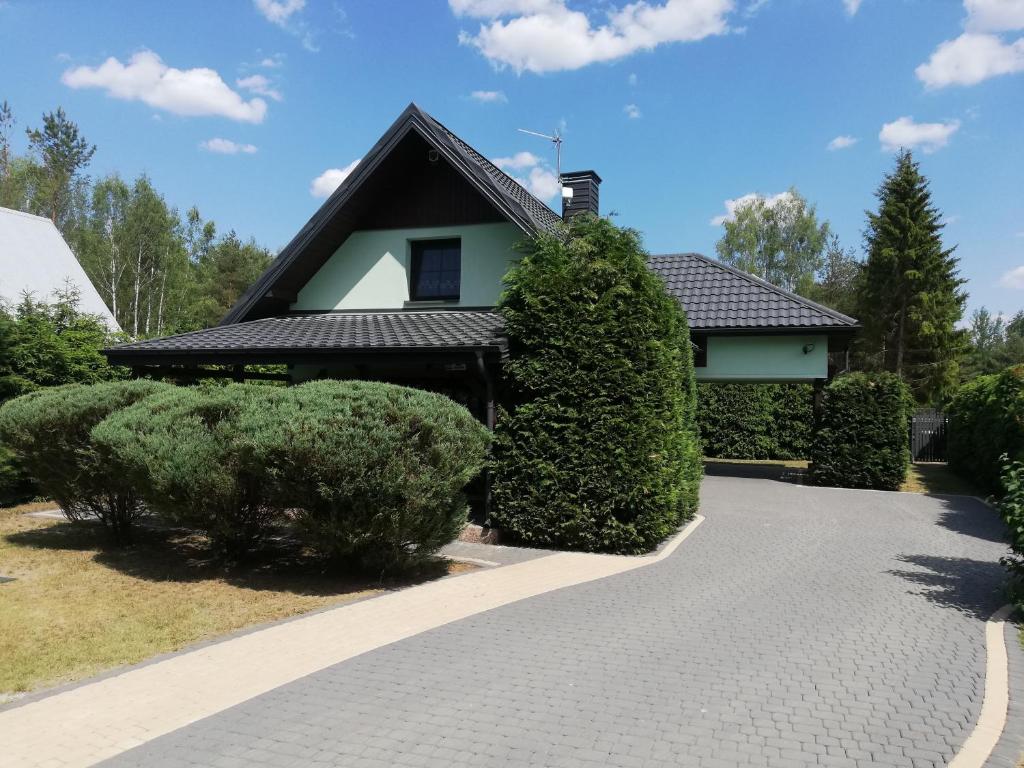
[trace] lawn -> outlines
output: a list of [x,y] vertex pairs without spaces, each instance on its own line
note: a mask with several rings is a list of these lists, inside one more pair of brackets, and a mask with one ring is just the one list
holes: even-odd
[[984,497],[972,484],[955,473],[944,463],[912,463],[900,491],[929,494],[951,494],[968,495]]
[[[121,551],[101,548],[95,527],[24,515],[51,504],[0,509],[0,574],[17,579],[0,585],[0,701],[15,693],[80,679],[116,666],[129,664],[240,628],[358,599],[397,585],[326,574],[314,562],[298,559],[284,565],[254,565],[226,572],[212,556],[205,538],[182,531],[145,529],[139,532],[137,543]],[[464,566],[439,564],[438,575]]]

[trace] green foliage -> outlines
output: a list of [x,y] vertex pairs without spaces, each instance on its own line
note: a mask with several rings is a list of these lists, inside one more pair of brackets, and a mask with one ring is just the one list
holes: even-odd
[[824,390],[820,426],[812,441],[810,481],[817,485],[888,490],[898,490],[904,481],[909,463],[909,421],[913,402],[908,387],[898,376],[888,373],[852,373],[837,377]]
[[949,419],[948,449],[950,466],[958,473],[986,491],[999,493],[1001,458],[1005,453],[1011,461],[1024,460],[1024,365],[1017,365],[996,374],[981,376],[961,386],[946,409]]
[[994,315],[983,307],[975,310],[970,319],[967,350],[961,365],[961,376],[966,381],[979,375],[996,373],[1010,366],[1024,363],[1024,310],[1018,312],[1007,322],[999,315]]
[[793,188],[771,201],[758,195],[736,207],[733,218],[723,221],[725,231],[715,248],[722,261],[789,290],[805,292],[813,282],[815,274],[824,266],[823,256],[830,233],[829,222],[819,224],[814,207]]
[[960,288],[966,282],[958,277],[958,259],[943,245],[941,215],[932,202],[928,183],[909,151],[899,154],[894,171],[886,176],[876,195],[880,203],[877,213],[869,212],[866,239],[868,257],[858,299],[860,318],[864,326],[858,350],[868,368],[895,372],[907,381],[919,402],[938,403],[949,394],[958,381],[958,358],[964,347],[964,333],[955,327],[963,313],[966,295]]
[[526,543],[594,551],[637,552],[651,549],[695,511],[701,467],[695,420],[696,396],[686,316],[649,269],[637,234],[596,217],[580,216],[572,220],[567,239],[541,235],[506,278],[507,290],[500,302],[510,342],[510,360],[505,368],[512,392],[510,412],[503,414],[495,430],[494,523]]
[[273,500],[270,473],[261,456],[280,440],[281,424],[266,416],[276,401],[284,397],[284,389],[248,384],[233,384],[225,386],[174,387],[112,415],[93,431],[94,440],[114,468],[136,486],[149,508],[171,521],[206,532],[229,560],[241,557],[258,545],[283,513]]
[[115,173],[93,182],[83,173],[95,150],[61,109],[43,116],[42,128],[28,130],[30,152],[20,156],[12,153],[9,138],[15,119],[9,104],[0,103],[0,205],[52,218],[120,326],[133,337],[159,336],[215,325],[270,262],[271,254],[251,241],[244,242],[232,232],[218,239],[214,222],[203,221],[194,206],[183,217],[172,208],[144,174],[129,184]]
[[156,382],[139,380],[124,382],[108,382],[91,385],[74,384],[39,390],[10,401],[0,407],[0,439],[17,457],[19,463],[32,477],[44,494],[58,503],[68,518],[76,521],[95,516],[105,525],[115,544],[125,544],[130,538],[132,523],[142,511],[141,501],[133,483],[118,467],[105,460],[91,437],[91,429],[110,415],[170,386]]
[[102,319],[79,311],[79,292],[68,285],[56,297],[54,303],[44,303],[26,295],[16,309],[13,318],[5,313],[0,323],[0,348],[6,348],[6,370],[0,371],[0,377],[11,376],[6,382],[0,381],[0,389],[19,394],[36,388],[72,383],[93,383],[124,377],[124,370],[109,366],[100,351],[113,339]]
[[998,509],[1007,526],[1011,554],[1000,560],[1010,573],[1012,578],[1011,591],[1018,603],[1024,602],[1024,463],[1011,459],[1005,454],[1001,457],[1002,473],[1001,477],[1002,495]]
[[802,459],[808,457],[813,426],[813,390],[809,384],[732,384],[703,382],[698,385],[697,404],[697,420],[705,456],[717,458],[752,459]]
[[864,266],[852,248],[844,250],[839,243],[838,236],[832,235],[825,252],[824,263],[815,281],[808,289],[800,292],[806,297],[849,316],[855,316],[858,310],[857,301],[857,294],[862,277]]
[[263,414],[254,418],[255,424],[270,423],[280,436],[255,445],[259,462],[271,469],[282,505],[297,509],[295,521],[311,546],[329,559],[362,570],[401,570],[423,563],[459,534],[468,514],[463,488],[482,470],[490,434],[467,410],[441,395],[394,385],[371,382],[316,381],[287,389]]

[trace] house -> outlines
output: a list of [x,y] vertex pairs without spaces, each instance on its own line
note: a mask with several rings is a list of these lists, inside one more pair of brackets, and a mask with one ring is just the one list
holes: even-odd
[[[539,232],[559,233],[562,217],[599,209],[600,176],[592,170],[563,174],[563,184],[573,191],[560,216],[451,131],[415,105],[408,107],[216,328],[122,345],[105,351],[111,363],[133,367],[136,374],[185,378],[226,374],[235,378],[276,378],[296,382],[324,376],[380,379],[447,392],[493,426],[503,358],[507,353],[501,317],[494,311],[505,273],[518,257],[515,244]],[[857,325],[852,319],[701,255],[684,253],[651,257],[650,266],[687,310],[697,354],[697,377],[708,381],[824,381],[830,374],[830,352],[843,352]],[[285,365],[284,373],[251,371],[250,366]]]
[[69,285],[78,291],[80,300],[79,309],[85,313],[98,316],[111,331],[120,331],[119,326],[71,250],[54,224],[50,219],[6,208],[0,208],[0,302],[9,307],[16,307],[27,293],[37,301],[52,301],[57,293]]

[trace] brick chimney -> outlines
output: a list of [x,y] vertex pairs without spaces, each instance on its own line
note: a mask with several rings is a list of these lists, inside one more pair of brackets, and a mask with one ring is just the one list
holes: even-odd
[[599,215],[599,186],[602,179],[592,170],[562,173],[562,186],[572,191],[572,197],[562,196],[562,216],[565,221],[575,215],[588,212],[595,215]]

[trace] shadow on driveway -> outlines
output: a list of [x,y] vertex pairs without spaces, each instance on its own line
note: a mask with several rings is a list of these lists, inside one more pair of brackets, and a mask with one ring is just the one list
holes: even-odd
[[995,609],[1003,603],[1006,597],[1002,588],[993,588],[993,584],[1003,584],[1006,575],[999,563],[956,557],[948,557],[920,554],[899,556],[899,560],[912,566],[917,566],[918,570],[891,570],[890,573],[922,588],[918,590],[910,590],[910,594],[918,594],[934,604],[955,610],[982,621],[986,621]]
[[997,513],[980,500],[969,496],[961,496],[928,494],[929,497],[941,503],[943,507],[938,520],[939,525],[954,532],[993,542],[1007,542],[1005,526]]

